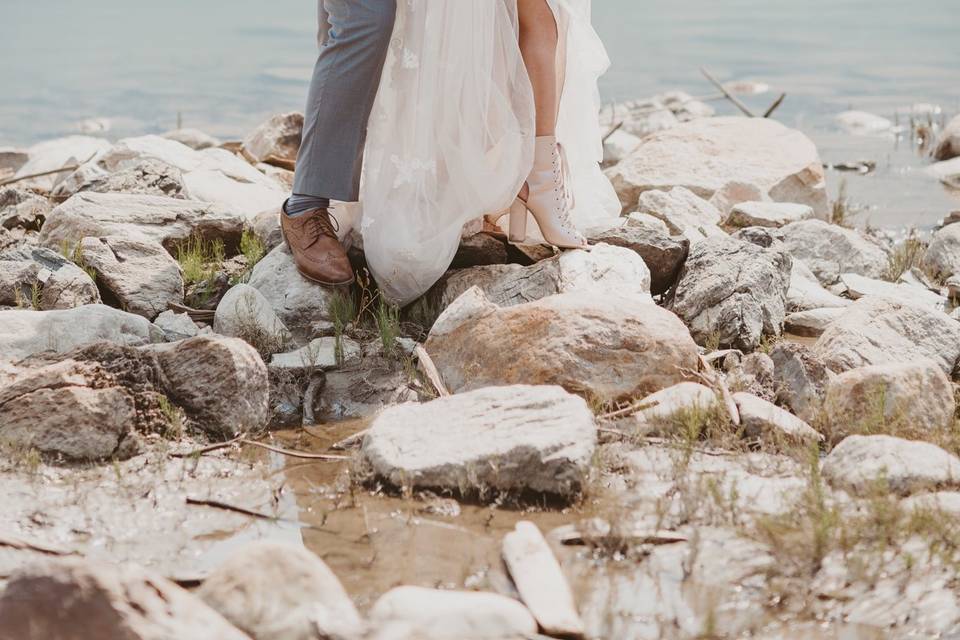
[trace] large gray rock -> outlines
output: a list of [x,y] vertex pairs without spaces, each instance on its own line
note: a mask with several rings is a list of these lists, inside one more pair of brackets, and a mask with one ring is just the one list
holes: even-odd
[[717,395],[715,391],[701,384],[693,382],[682,382],[645,396],[641,402],[643,408],[630,419],[641,433],[664,433],[673,435],[678,426],[677,418],[692,412],[710,412],[717,406]]
[[857,301],[827,328],[812,349],[833,370],[839,372],[867,365],[911,362],[926,358],[933,359],[947,375],[951,375],[960,354],[960,324],[943,313],[888,298],[866,297]]
[[153,196],[106,193],[79,193],[51,211],[40,235],[40,244],[57,250],[66,243],[71,246],[79,242],[85,237],[121,236],[127,239],[158,242],[169,250],[194,234],[208,239],[219,238],[229,245],[236,245],[239,241],[244,224],[241,216],[221,206],[208,203]]
[[690,240],[681,236],[673,236],[641,223],[630,222],[618,227],[589,234],[589,240],[594,243],[602,243],[627,248],[637,253],[644,261],[650,272],[650,292],[655,295],[663,294],[675,283],[689,251]]
[[937,146],[933,153],[934,159],[941,161],[945,161],[955,157],[960,156],[960,115],[956,115],[946,126],[939,136]]
[[242,149],[242,154],[254,163],[263,162],[283,162],[292,164],[296,161],[301,141],[304,118],[302,113],[293,112],[275,115],[260,125],[244,139]]
[[822,360],[812,352],[810,348],[803,345],[780,341],[771,351],[770,356],[774,363],[774,383],[777,401],[785,405],[804,420],[811,421],[817,420],[826,390],[832,375]]
[[155,356],[162,379],[163,390],[170,400],[187,412],[188,417],[207,433],[219,437],[232,437],[242,433],[255,432],[265,427],[269,420],[269,386],[266,366],[257,352],[243,340],[219,336],[200,336],[175,343],[154,345],[146,349]]
[[413,586],[402,586],[393,589],[379,598],[371,610],[369,618],[382,635],[374,635],[375,640],[468,640],[486,640],[533,637],[537,631],[537,622],[526,608],[515,599],[492,593],[468,591],[437,590]]
[[73,309],[50,311],[36,311],[22,310],[0,311],[0,359],[16,361],[44,351],[64,353],[78,346],[94,342],[105,341],[128,346],[137,346],[163,340],[163,335],[146,318],[102,305],[85,305]]
[[889,258],[886,250],[872,240],[853,230],[830,224],[821,220],[806,220],[785,225],[782,229],[785,244],[791,255],[802,260],[824,285],[835,284],[842,273],[853,273],[873,278],[881,278],[889,268]]
[[108,638],[128,640],[251,640],[195,596],[161,576],[132,565],[110,565],[74,558],[65,558],[33,565],[13,576],[0,599],[0,639],[5,640],[104,640]]
[[139,441],[134,429],[139,425],[133,392],[116,383],[110,374],[96,364],[67,360],[24,373],[9,384],[0,388],[0,442],[24,450],[33,449],[49,456],[61,457],[71,461],[93,461],[129,457],[139,451]]
[[827,417],[841,430],[862,431],[858,424],[876,429],[885,427],[892,432],[905,428],[937,434],[949,429],[953,423],[955,408],[953,385],[938,363],[926,359],[914,362],[876,365],[852,369],[833,378],[826,388],[825,407]]
[[684,187],[677,187],[669,190],[652,190],[642,193],[636,203],[638,213],[647,214],[663,221],[671,233],[683,236],[693,244],[707,237],[727,235],[718,225],[722,220],[722,213],[709,202]]
[[406,488],[441,488],[491,498],[498,492],[523,492],[527,490],[564,496],[576,495],[587,479],[596,441],[596,429],[592,413],[584,400],[556,386],[517,386],[491,387],[438,399],[424,404],[406,404],[386,409],[374,420],[363,442],[362,456],[374,473],[396,486]]
[[85,165],[59,183],[51,194],[58,198],[65,199],[79,192],[119,193],[149,195],[178,198],[185,198],[185,188],[181,171],[159,160],[151,158],[142,158],[115,172],[107,171],[94,162]]
[[271,542],[259,542],[241,548],[207,577],[196,593],[208,605],[235,626],[258,640],[316,640],[320,638],[356,638],[364,630],[361,618],[352,601],[335,575],[321,559],[303,547]]
[[650,272],[642,258],[628,249],[601,244],[588,251],[568,251],[526,267],[515,264],[503,264],[479,266],[451,272],[433,287],[429,293],[416,304],[413,313],[424,326],[430,326],[439,314],[463,293],[474,286],[479,287],[490,301],[500,306],[512,306],[529,302],[560,293],[616,291],[623,295],[650,296]]
[[125,238],[120,236],[105,236],[100,238],[88,237],[83,239],[80,248],[84,263],[95,271],[98,284],[108,297],[112,297],[125,310],[152,320],[168,308],[170,303],[183,304],[184,284],[182,271],[179,265],[159,243]]
[[786,297],[790,282],[792,263],[790,255],[780,245],[767,249],[729,237],[708,238],[692,247],[677,285],[670,309],[685,321],[695,339],[702,344],[718,335],[721,345],[751,351],[758,346],[763,335],[780,335],[786,312]]
[[770,119],[756,118],[721,117],[695,120],[649,136],[633,153],[607,172],[626,208],[632,206],[643,191],[664,190],[674,187],[685,187],[706,200],[730,183],[741,183],[754,186],[763,197],[778,202],[792,202],[811,206],[818,217],[827,218],[829,207],[822,164],[814,144],[803,134]]
[[[322,332],[322,328],[331,321],[330,304],[338,292],[328,287],[323,287],[303,277],[297,269],[286,243],[282,243],[263,258],[253,269],[248,284],[260,292],[295,339],[304,341],[311,339]],[[348,291],[339,295],[349,295]]]
[[217,307],[214,319],[213,328],[216,333],[243,339],[263,353],[277,352],[282,350],[291,337],[289,331],[273,310],[266,298],[254,287],[244,284],[239,284],[232,287],[223,297]]
[[883,435],[853,435],[846,438],[838,444],[822,463],[822,475],[834,486],[855,493],[867,493],[874,489],[889,490],[901,495],[931,490],[957,488],[960,484],[960,459],[937,446],[928,442],[914,441]]
[[172,310],[168,310],[160,314],[154,321],[154,325],[161,330],[164,334],[166,341],[171,342],[196,337],[199,333],[199,328],[187,313],[178,313]]
[[30,307],[37,303],[40,310],[68,309],[101,301],[100,294],[95,283],[88,273],[56,252],[42,247],[22,246],[18,248],[10,248],[0,252],[0,305]]
[[289,194],[275,179],[265,175],[242,158],[222,148],[208,148],[198,151],[176,141],[151,135],[119,140],[112,149],[96,160],[98,166],[109,173],[121,171],[149,159],[160,161],[179,170],[184,188],[183,195],[193,200],[216,203],[247,218],[251,217],[264,210],[277,210]]
[[944,277],[960,274],[960,224],[950,224],[937,231],[934,235],[923,257],[923,267]]
[[502,384],[555,384],[603,402],[637,397],[683,381],[690,370],[696,370],[698,363],[697,349],[687,329],[675,315],[638,296],[615,297],[591,292],[553,295],[534,302],[510,307],[500,307],[489,302],[478,288],[466,292],[449,307],[433,326],[426,347],[449,388],[455,392]]

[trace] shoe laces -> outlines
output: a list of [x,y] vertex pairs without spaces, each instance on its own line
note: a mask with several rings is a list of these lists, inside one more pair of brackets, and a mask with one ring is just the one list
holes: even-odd
[[565,230],[579,234],[573,224],[570,216],[570,212],[575,206],[575,198],[569,187],[569,165],[565,149],[560,143],[557,143],[554,158],[554,168],[556,189],[559,193],[557,199],[558,201],[562,200],[566,206],[562,209],[563,213],[560,217],[560,221],[561,225]]
[[323,237],[329,237],[338,241],[339,224],[336,219],[326,211],[321,212],[311,216],[304,222],[310,236],[310,241],[308,246],[311,246]]

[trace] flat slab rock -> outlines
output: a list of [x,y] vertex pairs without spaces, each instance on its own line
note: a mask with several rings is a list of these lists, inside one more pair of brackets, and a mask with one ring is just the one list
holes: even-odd
[[586,402],[558,387],[517,385],[482,389],[420,404],[406,404],[388,408],[375,419],[363,442],[362,456],[374,473],[396,486],[451,489],[465,493],[491,490],[507,492],[531,491],[567,496],[579,493],[586,479],[596,442],[594,418]]
[[902,495],[937,489],[960,487],[960,459],[937,446],[928,442],[912,441],[885,435],[854,435],[846,438],[838,444],[822,463],[822,474],[833,486],[857,493],[867,493],[880,481],[885,481],[889,490]]
[[927,358],[935,360],[947,375],[951,374],[960,356],[960,324],[941,312],[884,297],[869,296],[860,299],[846,309],[845,313],[829,325],[813,347],[813,352],[822,358],[830,369],[839,372],[867,365],[909,362]]

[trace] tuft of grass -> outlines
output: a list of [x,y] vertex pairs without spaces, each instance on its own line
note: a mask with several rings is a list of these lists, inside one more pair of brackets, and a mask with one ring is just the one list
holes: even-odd
[[851,208],[849,199],[847,195],[848,184],[845,178],[841,180],[837,199],[833,203],[831,215],[831,222],[836,225],[845,227],[849,227],[851,223]]
[[356,321],[358,312],[357,311],[356,302],[351,294],[340,291],[336,291],[332,297],[330,302],[329,309],[334,328],[335,342],[335,355],[337,362],[342,364],[344,359],[343,344],[343,337],[348,328]]
[[259,311],[256,298],[251,293],[243,296],[236,303],[237,336],[252,346],[261,356],[265,362],[269,362],[272,356],[283,351],[287,347],[288,336],[276,327],[271,328],[262,326],[258,319]]
[[706,339],[703,346],[707,353],[710,353],[719,350],[721,345],[721,333],[718,331],[713,331]]
[[176,258],[183,272],[184,281],[187,285],[208,282],[215,276],[225,259],[225,249],[223,241],[219,239],[208,241],[197,235],[193,235],[177,247],[177,254]]
[[233,284],[247,282],[255,266],[266,255],[266,247],[257,235],[250,229],[244,229],[240,241],[240,252],[244,259],[245,265],[244,270],[233,279]]
[[375,320],[382,346],[384,354],[390,357],[395,357],[397,350],[397,338],[401,336],[400,321],[400,310],[395,306],[387,303],[381,295],[375,314]]
[[911,231],[910,235],[900,244],[895,247],[889,258],[889,264],[884,279],[894,283],[906,272],[916,267],[922,268],[922,263],[926,250],[926,245]]
[[83,255],[82,246],[81,242],[74,243],[72,246],[68,240],[64,239],[60,245],[60,253],[66,258],[85,271],[90,278],[96,282],[97,276],[96,270],[87,263]]
[[159,407],[167,423],[167,427],[161,435],[166,438],[177,439],[183,436],[185,420],[183,410],[176,405],[165,396],[159,397]]
[[37,475],[40,469],[43,459],[42,455],[38,449],[32,446],[22,445],[5,442],[0,442],[0,453],[7,462],[11,465],[13,469],[32,475]]

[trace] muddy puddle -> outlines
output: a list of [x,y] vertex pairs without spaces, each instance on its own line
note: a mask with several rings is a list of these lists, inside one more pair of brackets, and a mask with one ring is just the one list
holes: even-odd
[[[589,486],[586,499],[572,506],[529,504],[525,506],[469,504],[430,494],[405,495],[357,482],[355,461],[305,459],[249,445],[178,458],[169,454],[193,452],[204,445],[182,443],[175,446],[159,444],[147,454],[121,463],[84,468],[53,468],[0,471],[0,494],[4,499],[0,539],[0,584],[20,566],[57,553],[74,553],[111,562],[132,561],[192,587],[227,557],[252,541],[265,539],[304,545],[323,559],[338,576],[361,611],[367,611],[381,594],[398,585],[485,590],[514,595],[500,556],[502,538],[520,519],[535,522],[548,538],[569,579],[591,638],[644,639],[712,637],[702,635],[711,629],[724,630],[722,637],[740,637],[775,622],[768,611],[764,573],[774,560],[768,551],[726,529],[672,527],[680,541],[652,541],[616,547],[560,544],[556,529],[599,517],[611,522],[640,524],[648,531],[653,502],[670,487],[652,476],[631,485],[629,468],[604,470]],[[262,443],[303,454],[329,454],[333,444],[366,428],[369,421],[359,420],[273,433]],[[866,640],[879,637],[866,628],[805,628],[803,638]],[[35,548],[16,549],[2,542],[12,538],[27,541]]]

